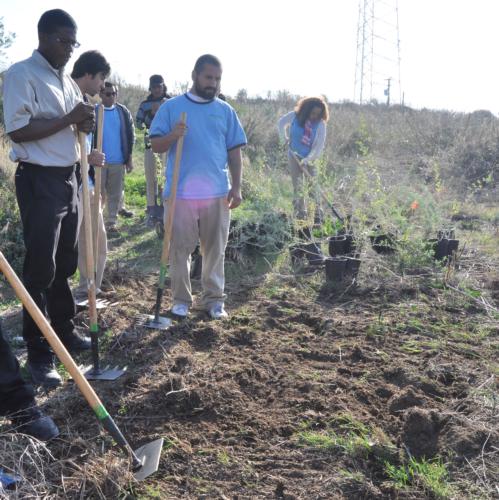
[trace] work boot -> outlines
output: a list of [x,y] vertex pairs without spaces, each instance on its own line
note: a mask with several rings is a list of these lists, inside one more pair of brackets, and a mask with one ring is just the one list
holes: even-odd
[[60,336],[61,340],[70,353],[75,353],[91,349],[91,341],[90,337],[84,336],[79,335],[75,330],[72,333],[66,334]]
[[28,361],[26,366],[29,373],[30,373],[33,384],[42,386],[48,389],[55,388],[62,384],[62,379],[57,371],[53,361],[47,362],[36,362]]
[[118,214],[122,217],[126,218],[130,218],[134,216],[134,212],[131,211],[126,209],[127,208],[123,208],[119,210]]
[[51,417],[44,415],[40,409],[36,407],[32,407],[20,411],[10,417],[13,426],[17,432],[29,435],[41,441],[48,441],[59,436],[60,433],[58,428]]

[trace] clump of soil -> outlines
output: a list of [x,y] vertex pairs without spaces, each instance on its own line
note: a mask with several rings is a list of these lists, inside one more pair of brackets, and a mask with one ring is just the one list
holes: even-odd
[[425,401],[421,396],[417,395],[412,387],[408,387],[393,396],[388,402],[390,413],[394,414],[398,414],[403,411],[413,407],[419,407],[423,405]]
[[419,408],[414,408],[407,411],[401,437],[402,441],[409,450],[411,454],[417,458],[427,457],[428,458],[434,457],[438,452],[438,442],[441,425],[437,412],[433,410],[427,410]]
[[487,451],[493,447],[497,448],[499,445],[499,434],[496,432],[490,432],[481,424],[469,421],[461,417],[453,417],[443,428],[440,439],[440,448],[454,452],[457,460],[462,461],[465,459],[470,459],[482,453]]

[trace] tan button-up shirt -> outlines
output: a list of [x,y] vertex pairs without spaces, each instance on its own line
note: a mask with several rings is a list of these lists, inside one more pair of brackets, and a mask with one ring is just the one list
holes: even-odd
[[[27,125],[34,119],[50,119],[62,117],[71,111],[82,99],[82,95],[77,85],[69,75],[64,74],[64,69],[58,70],[52,67],[48,61],[36,49],[30,58],[12,65],[5,75],[3,88],[4,102],[4,119],[7,133],[20,129]],[[24,161],[49,167],[59,167],[72,165],[79,160],[79,150],[77,134],[75,126],[69,126],[54,134],[42,139],[20,143],[12,142],[12,149],[10,155],[11,161]]]

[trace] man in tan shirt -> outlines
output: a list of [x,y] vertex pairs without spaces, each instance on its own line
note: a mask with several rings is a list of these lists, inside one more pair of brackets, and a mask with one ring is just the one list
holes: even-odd
[[[12,142],[11,159],[19,164],[15,175],[16,193],[22,221],[26,253],[23,271],[24,284],[34,301],[50,321],[55,331],[69,350],[74,352],[90,348],[90,338],[77,335],[74,325],[75,306],[68,280],[75,272],[77,267],[78,193],[77,172],[80,156],[77,133],[81,131],[88,133],[93,130],[95,119],[93,106],[82,102],[82,95],[75,82],[63,71],[73,52],[79,45],[76,39],[77,26],[72,17],[63,10],[55,9],[43,13],[38,24],[39,47],[30,58],[15,64],[7,71],[4,81],[4,114],[6,131]],[[23,336],[27,344],[28,356],[27,367],[35,383],[53,387],[61,384],[61,378],[55,369],[54,356],[48,344],[28,312],[23,310]]]

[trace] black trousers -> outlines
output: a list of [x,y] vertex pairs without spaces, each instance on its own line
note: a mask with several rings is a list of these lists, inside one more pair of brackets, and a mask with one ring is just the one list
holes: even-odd
[[[78,190],[75,167],[50,167],[28,164],[20,162],[15,175],[16,194],[22,221],[26,253],[23,270],[24,285],[35,302],[51,323],[52,327],[61,339],[72,333],[74,328],[75,304],[68,280],[77,270]],[[27,311],[23,310],[23,336],[27,346],[29,362],[52,362],[53,354],[49,345]]]
[[0,415],[4,416],[35,405],[33,388],[22,379],[19,364],[12,352],[8,343],[4,338],[0,327]]

